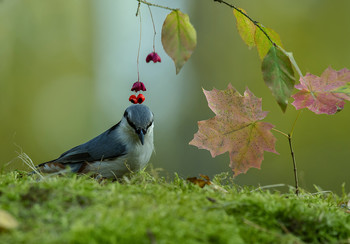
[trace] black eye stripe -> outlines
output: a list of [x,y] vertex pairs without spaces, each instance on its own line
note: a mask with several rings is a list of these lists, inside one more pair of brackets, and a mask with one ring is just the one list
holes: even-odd
[[153,123],[153,121],[151,121],[147,126],[147,130]]
[[153,124],[153,120],[147,125],[146,129],[138,129],[134,123],[133,124],[127,115],[126,117],[127,121],[130,126],[134,129],[137,134],[139,132],[136,132],[142,130],[144,134],[146,134],[149,127]]
[[131,127],[135,130],[136,130],[136,126],[132,123],[128,117],[126,117],[127,119],[127,121]]

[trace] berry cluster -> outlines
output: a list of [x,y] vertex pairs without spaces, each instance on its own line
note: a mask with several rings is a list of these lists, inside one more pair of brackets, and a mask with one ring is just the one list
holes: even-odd
[[[129,101],[134,104],[140,104],[144,102],[145,98],[145,96],[144,95],[140,93],[136,98],[136,95],[132,95],[129,97]],[[133,85],[131,89],[131,91],[133,91],[136,93],[140,91],[146,91],[146,88],[143,82],[140,82],[138,79]],[[146,58],[146,62],[148,63],[151,61],[155,62],[153,63],[161,62],[161,58],[160,57],[156,52],[151,52],[153,53],[148,54]]]
[[144,103],[142,102],[146,99],[145,98],[143,94],[139,94],[137,97],[134,95],[132,95],[129,97],[129,101],[134,104],[140,103],[138,104]]

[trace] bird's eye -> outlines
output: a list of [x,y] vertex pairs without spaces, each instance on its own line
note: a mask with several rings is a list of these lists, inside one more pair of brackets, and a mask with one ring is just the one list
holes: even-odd
[[126,110],[123,116],[126,117],[128,116],[128,112]]

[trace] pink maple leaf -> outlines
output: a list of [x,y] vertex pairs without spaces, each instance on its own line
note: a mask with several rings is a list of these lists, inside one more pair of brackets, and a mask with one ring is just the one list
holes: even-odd
[[339,71],[334,70],[330,67],[324,71],[320,77],[309,73],[307,73],[304,77],[300,78],[300,84],[295,85],[296,89],[301,90],[292,96],[296,100],[291,104],[297,109],[307,108],[317,114],[334,114],[338,111],[344,108],[345,100],[350,100],[350,96],[343,93],[336,93],[335,90],[340,87],[346,85],[347,82],[350,82],[350,70],[345,68]]
[[229,83],[227,90],[218,90],[214,88],[212,91],[203,90],[208,102],[209,108],[217,115],[213,118],[198,122],[198,132],[194,135],[194,139],[188,144],[196,146],[201,149],[208,149],[213,157],[228,152],[230,157],[230,165],[235,175],[246,172],[251,167],[259,168],[264,157],[264,151],[277,153],[275,149],[275,143],[276,139],[271,132],[273,125],[265,122],[259,121],[266,117],[267,111],[262,111],[261,100],[253,95],[247,88],[243,96]]

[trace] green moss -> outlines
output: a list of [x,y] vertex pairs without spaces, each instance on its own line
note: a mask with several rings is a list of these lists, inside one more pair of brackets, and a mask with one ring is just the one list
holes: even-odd
[[16,218],[20,225],[16,230],[0,232],[0,243],[292,243],[311,242],[315,243],[350,242],[350,215],[345,208],[340,207],[340,203],[349,198],[345,195],[341,198],[332,194],[313,194],[305,193],[298,197],[291,193],[287,194],[243,188],[228,184],[221,185],[219,190],[207,186],[202,189],[178,177],[168,183],[162,178],[155,178],[144,172],[138,173],[125,182],[98,182],[90,178],[73,176],[47,178],[43,182],[15,172],[0,175],[0,209],[7,211]]

